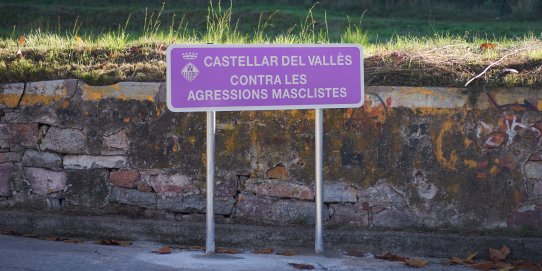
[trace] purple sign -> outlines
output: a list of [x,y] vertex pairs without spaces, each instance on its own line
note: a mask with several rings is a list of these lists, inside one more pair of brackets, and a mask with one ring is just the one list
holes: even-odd
[[360,107],[364,102],[363,83],[363,52],[361,46],[345,44],[328,45],[172,45],[167,50],[167,106],[171,111],[180,112],[294,109],[334,108]]

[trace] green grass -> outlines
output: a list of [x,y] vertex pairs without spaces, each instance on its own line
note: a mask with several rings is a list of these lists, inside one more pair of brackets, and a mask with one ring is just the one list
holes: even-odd
[[[344,5],[330,6],[324,1],[319,5],[282,5],[264,1],[237,1],[244,3],[238,6],[187,0],[168,4],[140,1],[110,3],[106,0],[82,1],[54,0],[44,1],[22,0],[15,3],[0,3],[0,82],[14,82],[76,77],[93,84],[107,84],[124,80],[147,81],[165,81],[165,63],[164,48],[173,43],[235,43],[239,44],[262,43],[356,43],[364,46],[366,55],[366,79],[368,84],[425,85],[460,86],[485,66],[517,48],[533,46],[501,64],[520,69],[522,73],[494,79],[498,70],[491,72],[483,79],[493,84],[511,86],[542,86],[540,71],[542,50],[541,41],[542,21],[496,20],[492,18],[486,20],[476,19],[477,10],[460,20],[437,19],[432,16],[389,16],[376,12],[345,9]],[[489,42],[497,44],[494,49],[482,50],[480,44]],[[20,36],[26,37],[24,44],[17,44]],[[21,59],[16,55],[19,49],[25,56]],[[410,8],[404,14],[411,14],[414,9]]]

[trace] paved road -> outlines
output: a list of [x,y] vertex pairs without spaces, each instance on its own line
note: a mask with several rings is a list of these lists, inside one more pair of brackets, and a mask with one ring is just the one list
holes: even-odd
[[[4,235],[0,235],[0,270],[52,270],[57,271],[70,270],[186,270],[190,271],[209,270],[245,270],[249,271],[284,270],[296,270],[288,264],[290,263],[312,264],[316,270],[420,270],[406,267],[403,263],[378,260],[370,256],[364,257],[353,257],[337,255],[330,257],[322,257],[311,255],[286,256],[243,253],[230,255],[220,254],[211,257],[205,256],[202,252],[174,249],[173,253],[160,255],[150,252],[163,246],[162,244],[147,242],[135,242],[127,247],[109,246],[99,245],[89,241],[82,243],[73,244],[56,241],[49,241],[37,239]],[[462,267],[441,265],[442,259],[427,259],[430,263],[424,270],[472,270]]]

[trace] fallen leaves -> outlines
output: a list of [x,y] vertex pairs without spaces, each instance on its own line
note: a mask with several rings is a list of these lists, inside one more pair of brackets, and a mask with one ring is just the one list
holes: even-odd
[[314,268],[314,266],[310,264],[294,263],[287,263],[291,266],[296,269],[303,270],[313,270]]
[[407,259],[404,261],[407,266],[409,266],[418,268],[422,268],[427,266],[428,262],[428,261],[422,259],[418,259],[415,258],[411,259]]
[[427,267],[428,263],[426,260],[413,258],[412,259],[407,257],[396,255],[389,252],[385,254],[380,256],[375,256],[376,259],[379,259],[391,261],[399,261],[403,262],[408,266],[419,268]]
[[169,254],[174,250],[169,246],[165,246],[163,247],[162,247],[155,251],[151,251],[154,253],[161,254]]
[[379,259],[391,261],[403,261],[403,262],[409,258],[407,257],[400,256],[398,255],[392,254],[388,252],[388,253],[385,254],[380,256],[375,256],[376,259]]
[[117,240],[107,239],[103,239],[105,240],[100,240],[96,241],[96,244],[114,246],[120,246],[125,247],[131,245],[131,242],[127,241]]
[[503,245],[500,250],[489,248],[489,256],[492,261],[499,261],[503,260],[510,254],[510,250],[507,246]]
[[255,252],[255,254],[271,254],[273,253],[273,249],[269,248],[265,248],[267,249],[262,249]]
[[464,258],[464,260],[458,257],[451,257],[448,263],[448,264],[455,265],[453,264],[462,265],[467,265],[475,263],[473,261],[473,260],[478,254],[478,252],[474,252],[474,253],[469,254],[465,260]]
[[298,255],[300,254],[296,251],[291,250],[287,250],[283,252],[278,255],[287,256],[293,256]]

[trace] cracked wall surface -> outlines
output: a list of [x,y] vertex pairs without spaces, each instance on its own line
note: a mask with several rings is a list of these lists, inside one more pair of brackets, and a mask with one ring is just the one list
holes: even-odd
[[[474,229],[502,228],[542,230],[542,90],[525,88],[513,89],[494,89],[482,94],[476,104],[470,104],[468,95],[461,89],[426,87],[367,87],[364,107],[360,108],[325,110],[324,131],[324,207],[325,225],[332,226],[399,228],[412,227]],[[75,79],[0,85],[0,206],[7,208],[125,213],[135,216],[203,222],[205,216],[205,113],[171,113],[165,106],[165,83],[124,82],[108,86],[89,86]],[[314,192],[314,113],[311,109],[310,110],[217,112],[215,209],[220,222],[233,223],[313,224],[315,215]]]

